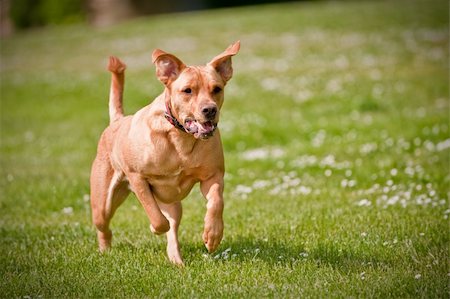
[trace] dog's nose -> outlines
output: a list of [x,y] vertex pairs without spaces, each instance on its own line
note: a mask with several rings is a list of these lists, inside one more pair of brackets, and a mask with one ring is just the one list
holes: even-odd
[[206,118],[211,119],[215,117],[217,113],[217,107],[212,105],[211,106],[207,106],[202,109],[202,112]]

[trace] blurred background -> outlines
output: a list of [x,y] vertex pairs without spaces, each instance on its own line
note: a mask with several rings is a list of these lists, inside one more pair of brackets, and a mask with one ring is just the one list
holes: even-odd
[[16,31],[32,27],[39,27],[47,25],[66,24],[81,22],[86,22],[99,27],[111,25],[132,18],[145,15],[198,10],[269,3],[292,2],[288,0],[180,0],[161,1],[149,0],[13,0],[0,0],[1,36],[8,36],[12,34]]
[[[2,38],[0,42],[0,298],[180,298],[273,298],[398,298],[449,298],[450,137],[449,106],[449,0],[306,1],[283,3],[242,0],[141,1],[135,0],[0,0]],[[207,257],[201,241],[205,204],[197,187],[184,202],[180,239],[188,266],[182,271],[168,266],[164,252],[165,240],[151,235],[144,210],[132,195],[113,219],[115,254],[99,255],[90,213],[89,176],[99,136],[109,122],[108,99],[110,76],[106,69],[108,55],[118,56],[128,65],[124,98],[125,114],[133,114],[164,91],[151,62],[152,49],[159,48],[176,55],[188,65],[204,64],[238,39],[242,50],[233,58],[234,76],[228,87],[219,125],[225,154],[226,235],[217,255]]]

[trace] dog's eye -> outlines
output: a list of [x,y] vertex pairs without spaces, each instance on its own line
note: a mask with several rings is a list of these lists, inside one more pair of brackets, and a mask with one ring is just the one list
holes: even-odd
[[217,94],[221,92],[222,90],[222,88],[218,86],[216,86],[215,88],[214,86],[213,93],[216,94]]
[[184,92],[182,93],[191,94],[192,93],[192,89],[190,88],[186,88],[182,90]]

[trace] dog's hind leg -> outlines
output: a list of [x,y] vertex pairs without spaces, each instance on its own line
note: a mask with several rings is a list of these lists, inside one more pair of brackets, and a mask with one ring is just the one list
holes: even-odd
[[168,220],[170,224],[170,230],[166,233],[167,241],[167,254],[170,261],[175,264],[181,266],[185,265],[184,264],[181,256],[178,238],[178,230],[182,216],[182,206],[181,202],[177,202],[170,204],[166,204],[159,202],[158,204],[161,210],[161,211]]
[[123,177],[116,174],[110,164],[109,159],[103,157],[97,157],[93,164],[90,181],[91,187],[91,204],[93,221],[96,228],[100,251],[104,251],[111,246],[112,233],[109,227],[111,219],[113,216],[115,211],[126,198],[130,191],[129,191],[127,182],[122,181]]

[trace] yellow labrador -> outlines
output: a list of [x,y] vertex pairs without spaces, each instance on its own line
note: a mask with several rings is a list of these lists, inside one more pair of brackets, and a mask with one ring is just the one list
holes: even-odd
[[135,193],[149,218],[151,231],[156,234],[167,233],[167,253],[171,262],[182,265],[183,261],[180,252],[177,234],[182,214],[181,200],[185,198],[196,183],[200,182],[201,191],[207,200],[207,210],[204,220],[203,242],[210,253],[216,250],[223,236],[223,217],[224,159],[220,135],[217,126],[224,97],[224,87],[231,78],[233,73],[231,57],[237,54],[241,45],[237,41],[204,66],[187,66],[175,56],[158,49],[153,52],[152,57],[158,79],[165,85],[164,92],[149,105],[143,108],[133,115],[124,116],[122,106],[125,64],[115,57],[111,57],[108,67],[112,74],[112,78],[109,102],[110,125],[105,129],[99,141],[96,158],[93,162],[90,181],[91,187],[91,202],[93,221],[96,227],[100,250],[104,251],[111,246],[112,233],[109,226],[115,211],[131,191]]

